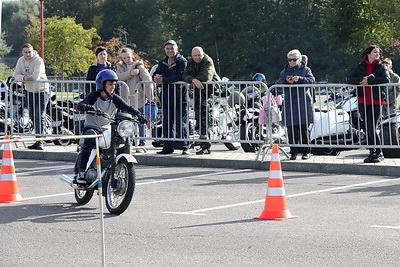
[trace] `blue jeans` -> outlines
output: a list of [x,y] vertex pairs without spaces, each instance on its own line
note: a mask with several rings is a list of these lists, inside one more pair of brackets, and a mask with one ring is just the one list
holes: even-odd
[[[139,125],[139,137],[145,137],[146,125],[141,123],[137,124]],[[140,139],[139,141],[139,145],[142,146],[144,146],[146,144],[146,140],[144,139]],[[144,113],[144,109],[143,108],[139,108],[139,111],[142,113]]]
[[43,134],[44,125],[44,121],[46,113],[46,108],[49,102],[50,97],[50,93],[48,92],[42,92],[38,93],[26,92],[27,102],[29,113],[29,115],[33,122],[36,134]]

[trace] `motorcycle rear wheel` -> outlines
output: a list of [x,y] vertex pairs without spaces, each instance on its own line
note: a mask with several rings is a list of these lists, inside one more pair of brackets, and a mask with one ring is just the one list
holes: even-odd
[[[227,142],[223,144],[228,148],[228,149],[232,151],[234,150],[238,150],[241,146],[240,142]],[[238,131],[234,132],[231,132],[226,138],[226,140],[240,140],[240,132]]]
[[[399,140],[400,130],[397,126],[396,123],[391,123],[384,125],[382,130],[383,132],[383,144],[388,145],[397,145],[399,144]],[[382,151],[385,158],[400,158],[400,149],[398,148],[382,148]]]
[[[258,128],[251,122],[247,122],[249,123],[244,123],[241,125],[240,132],[240,139],[243,140],[247,140],[251,141],[252,140],[257,140],[259,135]],[[241,143],[241,145],[242,149],[246,152],[255,152],[259,150],[260,146],[259,144],[251,143]]]
[[94,193],[94,190],[89,191],[85,190],[82,190],[74,189],[74,192],[75,198],[78,204],[84,205],[88,203],[91,199]]
[[128,207],[133,197],[135,186],[135,171],[133,163],[128,162],[125,158],[121,158],[115,167],[114,177],[117,179],[116,187],[114,189],[111,184],[110,179],[107,180],[106,189],[106,207],[110,213],[118,215],[124,212]]

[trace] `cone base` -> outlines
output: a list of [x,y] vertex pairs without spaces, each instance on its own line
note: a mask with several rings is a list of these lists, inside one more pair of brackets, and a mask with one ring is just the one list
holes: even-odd
[[298,218],[298,216],[291,216],[293,217],[283,218],[270,218],[258,217],[254,217],[254,219],[267,220],[272,220],[281,221],[291,219]]
[[28,199],[23,199],[21,195],[19,194],[16,194],[12,195],[0,195],[0,203],[10,203],[21,202],[28,201]]
[[273,211],[264,210],[259,217],[254,217],[254,219],[273,220],[282,221],[284,220],[298,218],[298,216],[293,216],[290,212],[289,210]]

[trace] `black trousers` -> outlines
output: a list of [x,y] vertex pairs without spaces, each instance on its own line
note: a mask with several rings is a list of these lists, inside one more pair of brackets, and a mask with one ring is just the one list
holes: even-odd
[[358,110],[363,121],[364,121],[365,129],[367,137],[367,145],[369,146],[370,154],[377,154],[381,153],[381,148],[376,148],[375,145],[381,145],[381,140],[379,135],[377,132],[378,126],[381,116],[381,105],[367,105],[362,103],[358,103]]
[[[287,127],[288,138],[289,144],[301,144],[305,145],[309,144],[309,134],[308,125],[306,124],[303,124],[299,125],[295,125],[287,126]],[[306,146],[307,147],[290,147],[290,154],[296,154],[301,153],[306,154],[311,152],[311,148]]]

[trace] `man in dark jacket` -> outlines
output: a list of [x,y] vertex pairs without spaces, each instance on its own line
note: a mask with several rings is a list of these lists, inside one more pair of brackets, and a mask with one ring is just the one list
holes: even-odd
[[[187,64],[187,60],[179,53],[177,44],[174,40],[170,40],[165,43],[165,48],[166,57],[160,61],[156,70],[153,75],[154,82],[162,85],[162,95],[161,99],[163,119],[163,138],[177,138],[188,139],[188,105],[189,99],[187,85],[175,84],[172,83],[182,81],[182,74]],[[157,154],[172,154],[174,150],[173,140],[165,140],[162,151],[157,152]],[[189,143],[188,141],[180,141],[183,156],[184,155],[188,155]]]
[[[188,62],[188,64],[183,74],[183,81],[190,83],[191,89],[194,89],[195,118],[197,123],[195,128],[199,128],[200,134],[200,139],[207,139],[207,100],[214,91],[214,87],[212,86],[205,85],[201,82],[214,81],[220,81],[220,77],[217,75],[212,58],[205,54],[202,48],[197,46],[192,49],[191,58]],[[210,154],[211,143],[207,142],[201,142],[201,148],[196,153],[197,155]]]

